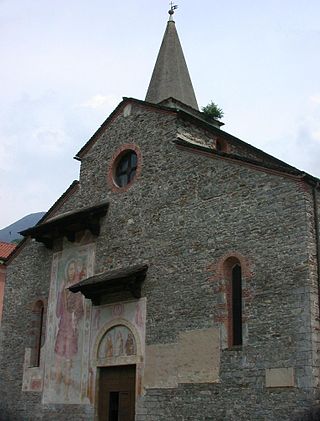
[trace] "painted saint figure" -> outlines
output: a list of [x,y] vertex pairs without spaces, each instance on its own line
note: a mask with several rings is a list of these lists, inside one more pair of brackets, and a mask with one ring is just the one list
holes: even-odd
[[115,347],[116,348],[115,355],[118,356],[122,356],[124,352],[124,343],[122,333],[120,330],[118,330],[116,338],[116,342]]
[[79,293],[74,294],[69,291],[68,287],[80,281],[77,262],[75,259],[70,259],[66,265],[64,277],[57,299],[56,310],[56,315],[59,320],[58,325],[58,330],[56,338],[54,351],[56,355],[56,364],[55,377],[59,391],[64,384],[64,400],[69,401],[69,390],[74,381],[72,374],[73,358],[78,354],[78,336],[79,332],[78,325],[84,314],[84,307],[82,295]]
[[106,357],[113,357],[113,342],[112,337],[110,333],[108,333],[106,337]]
[[67,288],[71,285],[79,281],[79,277],[76,270],[77,266],[75,260],[71,260],[66,266],[65,274],[65,278],[58,296],[56,311],[56,315],[59,319],[58,331],[55,344],[55,353],[61,357],[69,359],[78,353],[78,324],[84,313],[82,294],[75,294],[70,292]]
[[125,344],[125,348],[126,354],[127,356],[134,355],[135,355],[136,351],[135,350],[135,342],[133,334],[129,331],[127,335],[126,343]]

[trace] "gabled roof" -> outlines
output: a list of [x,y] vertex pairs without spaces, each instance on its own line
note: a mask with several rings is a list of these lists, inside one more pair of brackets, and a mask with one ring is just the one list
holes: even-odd
[[176,104],[175,108],[171,103],[170,107],[160,104],[154,104],[134,98],[123,98],[123,100],[101,126],[81,149],[75,157],[75,159],[81,160],[91,148],[107,128],[111,122],[128,103],[132,103],[145,108],[154,110],[156,112],[162,112],[174,114],[178,117],[206,130],[213,135],[239,146],[246,148],[250,151],[259,156],[262,161],[251,159],[228,153],[219,153],[210,148],[203,146],[190,144],[186,142],[182,145],[183,142],[178,140],[174,142],[178,145],[200,150],[218,156],[228,157],[234,160],[250,163],[261,168],[269,169],[299,177],[309,184],[318,187],[320,183],[319,179],[298,169],[275,157],[224,131],[217,127],[217,120],[211,123],[202,117],[202,113],[189,110],[186,106],[173,98],[167,98],[164,102],[170,101]]
[[123,97],[123,99],[114,110],[107,118],[98,129],[92,136],[84,145],[73,158],[80,161],[90,149],[104,132],[111,123],[121,112],[125,106],[129,103],[134,103],[142,106],[146,108],[150,108],[164,112],[175,114],[176,110],[169,107],[162,106],[144,101],[132,98]]
[[[241,163],[249,164],[251,166],[283,175],[291,176],[304,181],[313,187],[319,188],[320,180],[317,178],[307,173],[285,163],[271,156],[269,157],[274,159],[274,161],[270,159],[270,162],[266,162],[255,160],[255,159],[230,153],[218,151],[212,148],[206,146],[200,145],[183,140],[178,137],[174,142],[177,146],[187,150],[197,151],[207,156],[219,157]],[[262,155],[265,153],[261,151]],[[268,156],[267,154],[264,155]]]
[[108,127],[109,125],[128,103],[132,103],[147,109],[151,109],[157,112],[164,112],[176,115],[180,118],[187,121],[212,133],[212,135],[220,137],[237,145],[244,147],[260,156],[263,159],[269,160],[279,167],[291,169],[300,173],[305,173],[290,165],[255,147],[217,127],[217,121],[210,122],[205,119],[200,111],[191,110],[179,101],[172,98],[168,98],[163,102],[171,101],[172,103],[169,107],[162,104],[155,104],[132,98],[128,98],[124,97],[122,101],[104,122],[101,126],[79,151],[75,157],[76,160],[81,160],[91,148]]
[[169,97],[172,97],[198,110],[198,105],[185,59],[178,35],[174,20],[169,20],[166,29],[150,82],[146,97],[146,101],[153,103],[158,103]]
[[48,219],[53,217],[54,213],[66,202],[71,195],[75,193],[75,192],[79,186],[79,182],[78,180],[74,180],[64,193],[58,198],[45,214],[38,222],[36,225],[40,225],[41,224]]
[[[49,218],[54,215],[55,212],[67,201],[69,197],[75,193],[79,186],[79,182],[78,180],[74,180],[70,186],[68,188],[57,200],[50,208],[45,214],[38,222],[36,226],[41,224]],[[25,237],[25,238],[21,240],[17,247],[14,250],[8,259],[8,263],[18,255],[23,248],[25,244],[29,241],[29,237]]]
[[14,250],[15,250],[16,246],[15,244],[8,243],[4,242],[0,242],[0,260],[6,261]]
[[143,107],[147,109],[152,109],[156,111],[164,112],[172,114],[176,114],[179,112],[187,117],[194,117],[194,122],[197,124],[203,123],[206,128],[220,127],[225,124],[217,120],[213,119],[210,123],[201,112],[191,107],[172,97],[165,98],[161,103],[157,104],[133,98],[123,97],[123,99],[97,130],[78,152],[74,157],[74,159],[81,161],[81,160],[104,132],[115,118],[121,113],[123,109],[129,102]]

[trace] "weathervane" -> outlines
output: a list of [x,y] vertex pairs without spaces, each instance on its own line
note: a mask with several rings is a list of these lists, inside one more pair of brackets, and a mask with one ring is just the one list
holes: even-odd
[[169,21],[170,20],[173,20],[173,14],[176,12],[174,12],[178,7],[178,5],[175,5],[171,0],[170,5],[170,9],[168,13],[169,13],[170,17]]

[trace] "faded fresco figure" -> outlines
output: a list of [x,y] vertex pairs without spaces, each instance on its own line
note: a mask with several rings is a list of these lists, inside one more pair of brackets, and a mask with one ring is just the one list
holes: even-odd
[[113,357],[113,342],[112,337],[110,333],[109,332],[106,336],[106,357]]
[[[65,267],[65,276],[58,294],[56,310],[56,315],[59,320],[58,325],[58,330],[55,342],[55,346],[54,350],[57,357],[56,372],[56,379],[58,384],[64,383],[66,387],[66,394],[68,397],[68,389],[72,382],[71,379],[72,359],[78,352],[78,324],[84,314],[83,296],[79,293],[75,294],[69,291],[68,287],[80,281],[85,275],[85,269],[82,262],[71,259],[67,263]],[[77,269],[81,269],[80,273]]]
[[135,355],[136,351],[135,350],[135,342],[133,334],[129,331],[127,335],[127,339],[125,345],[125,351],[127,356],[134,355]]
[[82,259],[78,259],[77,266],[77,273],[78,281],[82,281],[81,280],[86,278],[87,277],[87,273],[85,264],[83,260]]
[[135,322],[139,327],[143,327],[144,321],[144,320],[140,303],[137,303],[136,307]]
[[122,356],[124,353],[124,343],[122,333],[120,330],[118,330],[116,338],[115,353],[116,356]]
[[93,327],[97,330],[99,330],[100,324],[100,314],[101,312],[99,308],[98,310],[94,312],[93,321]]

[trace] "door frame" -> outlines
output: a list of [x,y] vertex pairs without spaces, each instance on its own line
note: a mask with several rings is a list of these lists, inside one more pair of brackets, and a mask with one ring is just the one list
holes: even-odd
[[99,404],[100,388],[101,380],[100,376],[103,369],[112,369],[112,368],[116,369],[122,367],[130,367],[134,368],[134,376],[135,380],[134,393],[134,401],[135,399],[134,408],[135,412],[134,417],[136,414],[136,410],[137,392],[136,388],[137,382],[137,368],[135,364],[124,364],[120,365],[113,365],[97,367],[96,383],[95,404],[95,418],[93,418],[97,421],[101,421],[99,419]]
[[[105,324],[100,330],[99,334],[97,336],[93,350],[93,359],[91,363],[95,377],[94,386],[94,421],[99,421],[99,414],[98,410],[99,398],[100,372],[100,368],[105,368],[117,366],[122,366],[135,365],[135,409],[137,406],[137,398],[142,395],[142,377],[144,368],[143,355],[144,352],[142,346],[139,332],[133,324],[122,318],[118,318]],[[124,326],[131,330],[136,342],[136,355],[128,356],[123,356],[107,358],[99,358],[99,347],[104,338],[105,334],[111,329],[120,325]]]

